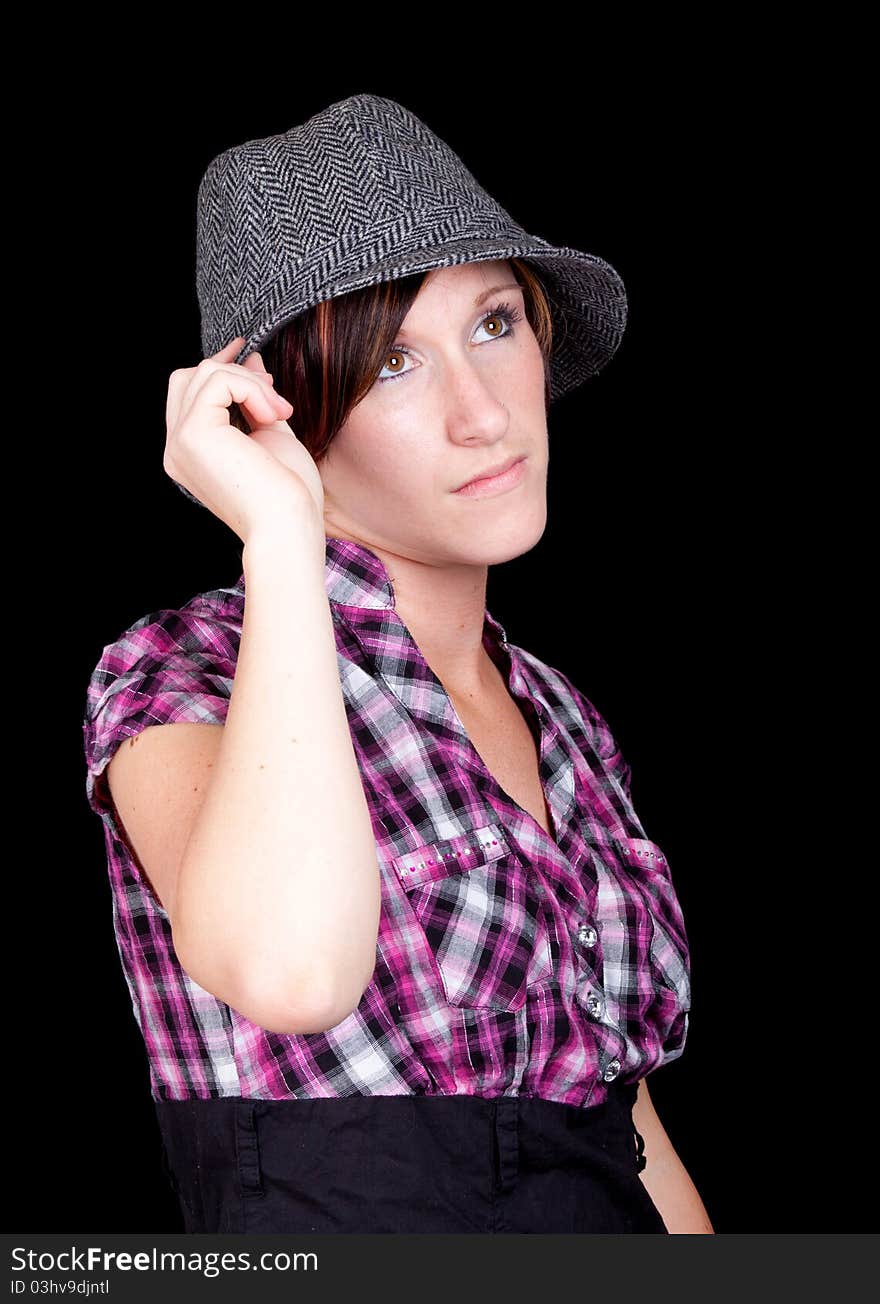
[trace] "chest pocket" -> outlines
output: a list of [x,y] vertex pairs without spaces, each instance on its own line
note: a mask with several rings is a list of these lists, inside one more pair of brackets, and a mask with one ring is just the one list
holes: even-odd
[[509,845],[499,824],[488,824],[463,835],[423,845],[392,861],[435,961],[448,1002],[457,1007],[509,1011],[519,1009],[525,1002],[529,988],[553,976],[553,964],[545,912],[526,867]]

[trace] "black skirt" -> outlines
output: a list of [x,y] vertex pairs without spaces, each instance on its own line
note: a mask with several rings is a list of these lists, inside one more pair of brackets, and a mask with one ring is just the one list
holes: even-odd
[[337,1099],[268,1100],[232,1097],[154,1102],[160,1128],[164,1169],[179,1198],[186,1232],[281,1233],[668,1233],[663,1220],[638,1175],[645,1163],[643,1142],[631,1119],[638,1084],[613,1083],[605,1102],[585,1109],[535,1098],[454,1096],[350,1096]]

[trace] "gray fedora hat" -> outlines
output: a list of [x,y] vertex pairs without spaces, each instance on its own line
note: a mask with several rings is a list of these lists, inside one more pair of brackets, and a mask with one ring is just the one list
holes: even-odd
[[287,131],[234,146],[213,158],[200,182],[197,199],[196,272],[203,358],[215,353],[237,335],[246,341],[233,361],[241,363],[287,321],[324,300],[380,282],[466,262],[519,257],[534,263],[547,296],[554,328],[548,372],[550,402],[597,374],[610,360],[622,339],[627,317],[626,289],[618,272],[601,257],[547,241],[524,230],[482,187],[451,147],[412,112],[388,97],[363,93],[340,100]]

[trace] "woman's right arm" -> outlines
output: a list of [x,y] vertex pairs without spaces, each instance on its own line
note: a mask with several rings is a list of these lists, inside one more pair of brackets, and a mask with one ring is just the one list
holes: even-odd
[[[346,715],[325,576],[323,490],[315,463],[279,416],[286,402],[273,391],[257,353],[240,365],[230,363],[241,340],[233,340],[211,359],[173,374],[169,387],[166,471],[237,532],[243,543],[245,598],[240,644],[224,726],[180,722],[144,728],[114,754],[107,771],[112,798],[134,849],[171,922],[175,950],[183,967],[202,987],[268,1030],[297,1034],[327,1030],[355,1009],[374,971],[380,907],[380,875],[371,820]],[[251,437],[229,426],[228,405],[237,400],[252,426]]]

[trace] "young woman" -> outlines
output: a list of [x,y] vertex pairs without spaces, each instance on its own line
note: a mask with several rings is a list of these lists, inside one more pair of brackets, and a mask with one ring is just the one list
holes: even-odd
[[450,148],[395,101],[363,94],[338,103],[288,132],[227,151],[211,164],[200,186],[198,279],[204,359],[169,378],[165,469],[178,487],[225,522],[244,544],[238,582],[142,617],[105,649],[89,683],[84,729],[88,799],[104,823],[119,951],[146,1047],[165,1163],[189,1231],[442,1232],[712,1232],[705,1208],[650,1103],[645,1076],[684,1051],[690,1004],[689,944],[665,855],[647,836],[632,806],[628,768],[602,716],[566,675],[512,642],[485,606],[488,568],[529,551],[547,527],[548,404],[607,363],[626,323],[622,282],[603,260],[529,236],[481,188]]

